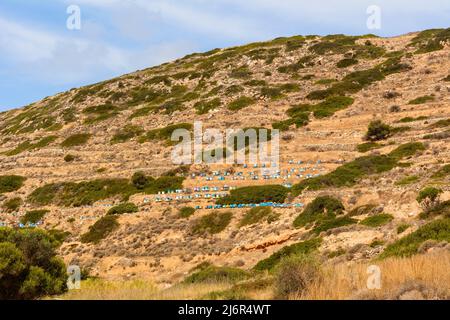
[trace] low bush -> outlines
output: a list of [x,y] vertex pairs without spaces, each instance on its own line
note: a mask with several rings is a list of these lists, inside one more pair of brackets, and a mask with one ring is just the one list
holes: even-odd
[[339,68],[344,68],[349,67],[349,66],[358,64],[359,61],[357,59],[351,58],[344,58],[338,62],[336,66]]
[[450,176],[450,164],[446,164],[448,165],[445,165],[435,173],[432,176],[433,179],[441,179],[447,177],[449,174]]
[[8,212],[15,212],[19,209],[23,202],[21,198],[15,197],[17,198],[12,198],[7,200],[3,202],[2,208]]
[[394,256],[399,257],[407,257],[418,253],[418,250],[421,244],[428,240],[445,241],[450,242],[450,217],[439,219],[431,222],[421,227],[417,230],[387,246],[387,247],[381,255],[380,258],[386,258]]
[[279,185],[265,185],[263,186],[253,186],[238,188],[230,191],[230,194],[222,198],[217,200],[217,204],[225,205],[236,204],[257,204],[266,202],[270,202],[283,203],[286,198],[288,193],[288,189],[283,186]]
[[414,105],[423,104],[432,101],[434,101],[434,97],[432,96],[423,96],[416,98],[408,102],[409,105]]
[[397,234],[400,234],[404,232],[412,226],[408,224],[399,224],[401,225],[397,226]]
[[190,131],[193,129],[193,125],[189,123],[180,123],[178,124],[170,125],[166,127],[157,129],[155,129],[148,131],[144,137],[139,141],[141,142],[157,140],[164,140],[170,143],[173,132],[178,129],[184,129]]
[[41,221],[44,216],[49,212],[49,210],[41,209],[43,210],[38,210],[28,211],[20,220],[21,223],[25,225],[28,223],[36,224],[37,222]]
[[371,227],[377,227],[382,226],[392,221],[394,218],[392,215],[388,214],[380,214],[372,216],[366,218],[360,222],[360,224]]
[[396,184],[394,185],[401,186],[407,185],[418,182],[419,181],[419,177],[414,175],[412,176],[408,176],[401,179],[394,183]]
[[76,158],[74,155],[68,154],[66,156],[65,154],[64,161],[67,162],[73,162]]
[[61,146],[65,148],[69,148],[86,144],[91,137],[91,134],[83,133],[79,133],[81,134],[75,134],[70,136],[64,140],[61,144]]
[[280,299],[287,299],[293,295],[300,296],[306,291],[308,287],[321,278],[321,270],[320,265],[317,259],[311,255],[302,254],[283,259],[278,266],[276,270],[275,287],[275,298]]
[[220,267],[209,265],[193,273],[184,279],[183,283],[189,284],[200,283],[232,283],[244,280],[250,277],[250,274],[246,271],[237,268],[227,267]]
[[380,120],[375,120],[370,123],[368,127],[368,130],[365,136],[365,139],[373,142],[374,141],[378,141],[386,139],[392,135],[392,129],[389,125],[385,124]]
[[80,238],[81,242],[86,243],[97,243],[104,239],[111,233],[119,227],[119,223],[117,221],[118,215],[108,215],[101,218],[97,221],[91,226],[89,227],[89,231],[83,234]]
[[256,207],[251,209],[245,214],[240,223],[241,228],[242,226],[251,225],[259,223],[263,221],[270,223],[278,219],[278,215],[272,211],[272,208],[268,207]]
[[446,119],[440,120],[436,122],[429,127],[433,128],[437,128],[446,127],[450,126],[450,118],[448,119]]
[[221,232],[228,226],[231,221],[232,217],[232,212],[221,212],[215,211],[198,219],[194,224],[192,230],[194,234],[203,234],[207,233],[212,234],[216,234]]
[[139,211],[138,207],[135,204],[126,202],[128,203],[122,203],[109,209],[107,213],[109,215],[117,215],[127,213],[134,213]]
[[439,202],[430,207],[425,209],[419,216],[419,218],[424,219],[432,218],[438,216],[445,216],[450,217],[450,200],[446,200],[448,201]]
[[190,207],[181,207],[183,208],[179,209],[178,216],[182,218],[187,218],[191,216],[195,213],[196,210],[194,208]]
[[375,142],[367,142],[365,143],[364,143],[357,145],[357,151],[363,153],[365,153],[371,150],[377,149],[383,147],[383,146]]
[[6,176],[0,176],[0,194],[5,193],[7,193],[19,190],[23,185],[23,184],[26,179],[25,177],[14,175],[8,175]]
[[243,96],[233,101],[228,105],[228,109],[234,111],[242,109],[247,107],[253,104],[256,101],[252,98]]
[[123,143],[130,140],[131,139],[141,135],[144,131],[141,127],[129,124],[114,134],[114,135],[111,140],[111,144]]
[[66,268],[63,261],[56,256],[56,250],[60,243],[52,236],[43,230],[37,229],[22,229],[0,228],[0,273],[1,277],[0,286],[0,300],[26,300],[37,299],[44,296],[55,295],[64,293],[67,289],[66,283],[67,279]]
[[316,224],[313,229],[312,232],[318,235],[322,232],[324,232],[333,229],[345,226],[350,225],[356,224],[358,221],[348,216],[343,216],[341,217],[332,218],[330,219],[326,219],[317,223]]
[[201,115],[204,114],[208,113],[208,112],[217,108],[221,106],[222,103],[220,99],[219,98],[215,98],[211,100],[202,100],[193,105],[196,110],[197,110],[197,114]]
[[333,197],[329,196],[320,196],[315,199],[309,204],[305,208],[301,214],[293,221],[294,227],[298,228],[306,226],[307,224],[314,223],[335,218],[337,214],[338,215],[342,214],[345,209],[341,201]]
[[285,258],[296,256],[304,254],[307,255],[313,252],[318,249],[322,241],[320,238],[313,238],[315,239],[308,240],[301,242],[288,246],[286,246],[274,253],[269,257],[265,259],[260,261],[255,265],[253,269],[259,271],[267,270],[272,272],[278,264]]

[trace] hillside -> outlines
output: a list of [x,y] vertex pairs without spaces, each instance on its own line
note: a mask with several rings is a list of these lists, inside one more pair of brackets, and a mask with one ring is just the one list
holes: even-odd
[[[436,29],[390,38],[371,36],[297,36],[190,55],[176,61],[49,97],[25,107],[0,114],[0,223],[4,226],[30,225],[49,230],[64,240],[58,252],[66,263],[79,265],[90,274],[109,280],[144,279],[163,287],[182,281],[200,264],[206,262],[219,267],[269,270],[279,261],[272,254],[283,248],[306,241],[330,264],[367,262],[376,257],[407,256],[447,246],[437,242],[450,241],[449,223],[437,231],[439,237],[423,237],[406,253],[398,253],[392,244],[441,219],[448,221],[450,209],[450,29]],[[280,177],[252,179],[260,167],[236,165],[205,165],[177,166],[172,164],[170,136],[175,127],[191,128],[194,121],[202,121],[205,128],[264,128],[280,130]],[[265,202],[278,186],[280,201],[292,206],[252,209],[248,207],[208,209],[219,204],[246,204],[246,192]],[[440,190],[439,199],[425,207],[415,200],[426,186]],[[378,119],[387,125],[387,133],[381,138],[366,139],[369,123]],[[233,194],[223,199],[205,198],[205,193],[225,195]],[[177,189],[185,191],[178,194],[157,194]],[[194,191],[208,185],[210,192]],[[432,241],[427,250],[422,244]]]

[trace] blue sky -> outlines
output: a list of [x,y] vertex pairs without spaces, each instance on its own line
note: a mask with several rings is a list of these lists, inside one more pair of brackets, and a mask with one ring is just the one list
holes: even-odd
[[[383,36],[391,36],[424,29],[450,27],[450,1],[446,0],[285,0],[0,0],[0,111],[12,109],[63,91],[162,63],[191,53],[285,36],[300,34],[360,34],[373,33]],[[69,5],[78,5],[81,10],[81,30],[68,30],[65,23],[69,16],[66,11]],[[366,22],[368,18],[367,7],[377,5],[381,10],[381,28],[377,30],[368,30]]]

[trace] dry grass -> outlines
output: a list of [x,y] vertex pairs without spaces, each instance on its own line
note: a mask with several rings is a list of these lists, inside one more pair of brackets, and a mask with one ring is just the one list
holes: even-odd
[[[336,300],[359,299],[398,299],[402,293],[418,290],[427,299],[450,299],[450,253],[446,251],[439,252],[413,256],[409,258],[392,258],[380,261],[368,262],[353,262],[324,266],[320,280],[312,283],[301,293],[288,296],[293,300]],[[202,299],[210,293],[230,290],[233,285],[224,283],[190,284],[180,284],[164,289],[159,288],[151,282],[145,281],[138,281],[110,282],[102,280],[88,280],[82,282],[80,290],[73,290],[68,293],[56,298],[66,300],[189,300]],[[367,268],[371,265],[377,265],[381,270],[381,290],[367,290],[367,283],[368,275]],[[274,295],[274,287],[270,286],[265,289],[251,290],[243,294],[250,299],[272,299]]]
[[[301,299],[314,300],[323,299],[327,300],[331,299],[335,300],[352,299],[396,299],[401,293],[418,286],[427,289],[427,293],[424,294],[425,298],[450,298],[450,253],[446,252],[438,252],[424,255],[419,255],[408,258],[394,258],[368,263],[342,264],[332,267],[328,267],[324,269],[324,276],[322,281],[312,284],[304,294],[299,294],[289,297],[292,299]],[[367,290],[367,284],[368,274],[366,268],[371,265],[377,265],[381,270],[381,289],[377,290]]]
[[120,282],[118,281],[112,282],[100,280],[87,280],[81,282],[81,290],[70,290],[67,294],[57,297],[57,299],[68,300],[190,300],[199,299],[210,292],[218,290],[225,290],[229,288],[230,284],[202,284],[176,285],[166,289],[159,288],[152,283],[147,281],[128,281]]

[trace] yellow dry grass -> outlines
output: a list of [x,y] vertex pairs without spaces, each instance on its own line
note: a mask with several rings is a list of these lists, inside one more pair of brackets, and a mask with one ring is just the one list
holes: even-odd
[[[407,290],[407,286],[421,285],[425,288],[429,289],[429,294],[434,293],[439,293],[439,297],[450,297],[450,252],[439,251],[439,252],[422,255],[418,255],[408,258],[392,258],[380,261],[376,261],[371,263],[355,263],[347,265],[343,264],[324,268],[324,274],[321,280],[314,283],[302,294],[291,295],[291,299],[323,300],[364,299],[394,299],[401,289]],[[369,265],[375,265],[379,267],[381,272],[381,289],[367,290],[368,270]],[[424,298],[436,298],[431,295]]]
[[[397,299],[399,292],[405,292],[418,286],[427,289],[423,297],[429,299],[450,297],[450,254],[447,250],[423,255],[418,255],[408,258],[392,258],[380,261],[368,262],[351,262],[324,266],[320,280],[314,282],[301,293],[293,294],[289,298],[293,300],[335,300],[358,299]],[[81,282],[81,290],[73,290],[57,298],[67,300],[189,300],[202,299],[210,293],[233,289],[232,285],[228,283],[178,284],[165,289],[160,288],[148,281],[116,281],[114,282],[94,279]],[[368,290],[367,281],[370,275],[367,270],[370,265],[377,265],[381,271],[381,289]],[[273,299],[274,288],[271,286],[266,289],[254,290],[244,293],[249,299]]]

